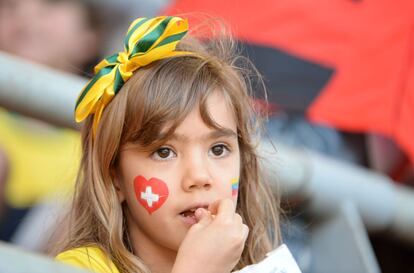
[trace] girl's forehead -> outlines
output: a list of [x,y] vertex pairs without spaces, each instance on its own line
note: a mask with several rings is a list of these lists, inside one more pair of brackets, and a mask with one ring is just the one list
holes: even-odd
[[[189,90],[183,94],[179,91],[173,96],[163,93],[167,96],[155,96],[155,101],[151,100],[151,96],[140,96],[132,99],[128,105],[127,117],[123,133],[125,137],[122,142],[124,143],[137,143],[149,147],[153,145],[157,146],[169,140],[173,134],[194,136],[200,133],[215,130],[221,131],[222,127],[237,133],[238,122],[236,118],[236,112],[232,98],[233,97],[220,87],[209,88],[205,90]],[[189,91],[195,91],[194,95]],[[166,101],[162,104],[162,98]],[[185,96],[180,98],[180,94]]]
[[[142,149],[153,148],[164,144],[167,142],[172,141],[185,144],[196,143],[204,143],[213,141],[220,138],[232,139],[237,141],[238,137],[237,123],[231,107],[222,97],[214,95],[206,101],[206,107],[208,118],[206,121],[203,117],[202,109],[197,105],[187,114],[181,122],[177,124],[175,120],[171,120],[160,126],[158,130],[152,132],[152,134],[143,134],[150,137],[149,143],[142,139],[137,139],[134,141],[127,143],[125,147],[129,147],[138,145]],[[142,128],[146,131],[152,128]],[[146,147],[145,143],[150,145]]]
[[[195,106],[191,111],[177,127],[174,131],[173,136],[177,137],[181,136],[181,139],[204,139],[222,136],[237,136],[237,124],[233,110],[231,106],[220,92],[215,92],[207,98],[205,108],[206,113],[203,113],[204,109],[200,108],[199,105]],[[206,115],[209,117],[206,119]],[[166,127],[167,131],[168,127]]]

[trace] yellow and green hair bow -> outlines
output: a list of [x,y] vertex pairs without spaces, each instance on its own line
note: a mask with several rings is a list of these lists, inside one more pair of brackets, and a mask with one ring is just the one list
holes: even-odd
[[93,135],[95,135],[103,111],[106,106],[119,91],[125,82],[132,76],[134,71],[155,61],[174,56],[190,54],[189,52],[179,51],[174,51],[178,43],[188,31],[188,21],[179,17],[169,16],[162,16],[153,18],[139,18],[132,22],[127,32],[124,43],[124,51],[118,53],[108,57],[95,66],[94,71],[94,76],[82,90],[77,100],[75,110],[75,118],[76,122],[80,122],[90,115],[94,114],[93,127]]

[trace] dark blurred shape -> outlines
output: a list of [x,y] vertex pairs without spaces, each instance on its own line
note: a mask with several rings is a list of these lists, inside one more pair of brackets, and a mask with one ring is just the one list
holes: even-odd
[[275,47],[271,47],[255,44],[243,43],[244,55],[248,56],[254,63],[259,71],[265,76],[264,80],[268,89],[270,90],[268,100],[276,104],[284,110],[288,112],[297,112],[304,113],[323,89],[334,73],[334,68],[328,67],[305,59]]

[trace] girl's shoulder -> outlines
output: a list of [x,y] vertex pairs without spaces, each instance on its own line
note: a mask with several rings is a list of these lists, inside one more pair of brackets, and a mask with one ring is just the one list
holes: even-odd
[[98,273],[119,273],[119,271],[115,265],[105,253],[105,252],[98,247],[94,246],[89,246],[85,247],[82,247],[70,249],[66,251],[59,253],[55,258],[57,261],[92,271]]

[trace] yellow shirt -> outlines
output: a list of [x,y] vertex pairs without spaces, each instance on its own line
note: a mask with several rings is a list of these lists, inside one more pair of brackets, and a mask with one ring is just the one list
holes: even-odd
[[114,263],[110,260],[100,248],[96,247],[82,247],[78,248],[72,249],[61,253],[56,256],[55,260],[60,261],[60,262],[98,273],[119,273],[119,271],[116,267]]
[[80,138],[79,132],[73,130],[57,128],[49,125],[28,119],[0,108],[0,148],[5,152],[9,165],[6,187],[6,200],[9,205],[17,208],[33,206],[39,202],[46,200],[60,200],[64,197],[68,197],[72,191],[76,176],[81,155]]

